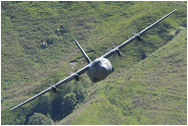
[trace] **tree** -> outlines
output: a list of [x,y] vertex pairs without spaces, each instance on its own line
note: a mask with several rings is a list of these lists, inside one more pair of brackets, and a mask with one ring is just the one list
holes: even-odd
[[80,103],[81,102],[86,98],[87,92],[85,88],[81,87],[82,88],[76,89],[75,88],[74,92],[76,95],[77,102]]
[[62,103],[62,107],[63,113],[67,114],[66,115],[70,114],[73,110],[77,103],[76,94],[74,93],[68,93],[70,94],[66,94],[64,97],[64,99]]
[[53,125],[54,124],[53,120],[47,117],[43,114],[39,113],[34,113],[33,115],[29,117],[28,125]]

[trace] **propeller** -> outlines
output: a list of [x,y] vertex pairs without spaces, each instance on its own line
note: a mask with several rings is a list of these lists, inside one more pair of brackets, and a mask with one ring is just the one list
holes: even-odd
[[116,54],[115,52],[110,58],[109,56],[109,59],[114,67],[118,66],[121,61],[122,57],[121,51],[118,49],[116,50]]
[[132,35],[136,36],[135,35],[137,36],[137,40],[140,41],[142,41],[142,37],[138,34],[136,33],[134,29],[131,30]]
[[[140,30],[135,30],[135,28],[132,28],[131,33],[132,33],[130,37],[135,36],[136,34],[137,37],[135,45],[136,43],[136,45],[140,44],[141,41],[141,44],[145,44],[145,39],[144,38],[146,37],[142,37],[146,35],[143,33],[142,35],[138,34],[139,31]],[[138,32],[136,32],[134,31],[138,31]],[[137,27],[137,29],[138,29],[138,28]]]
[[47,82],[50,87],[52,87],[52,91],[53,93],[57,93],[57,89],[56,89],[55,85],[53,85],[51,84],[51,80],[49,78]]

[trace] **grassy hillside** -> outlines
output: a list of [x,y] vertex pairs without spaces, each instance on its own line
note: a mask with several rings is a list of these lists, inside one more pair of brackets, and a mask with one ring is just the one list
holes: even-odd
[[153,53],[148,57],[137,64],[130,70],[126,72],[122,72],[119,76],[113,76],[112,74],[110,78],[100,83],[103,86],[97,87],[95,91],[97,92],[95,97],[91,102],[90,99],[81,105],[82,107],[79,106],[75,111],[64,119],[60,124],[69,124],[73,125],[78,124],[96,124],[94,125],[103,124],[132,124],[130,125],[140,124],[144,125],[149,124],[161,125],[162,124],[167,125],[171,124],[176,125],[183,124],[187,124],[187,83],[186,85],[187,69],[187,29],[184,29],[169,43]]
[[[32,102],[13,112],[9,112],[10,108],[38,93],[46,88],[51,84],[55,83],[62,79],[71,73],[83,67],[86,63],[78,49],[74,44],[72,36],[76,38],[92,60],[104,54],[111,48],[118,45],[127,39],[132,36],[132,31],[138,32],[163,16],[176,8],[178,11],[151,30],[147,32],[143,38],[142,43],[135,41],[122,50],[122,55],[121,62],[116,62],[111,58],[115,66],[116,71],[110,76],[126,75],[129,71],[134,69],[136,64],[170,41],[175,35],[173,31],[179,27],[186,27],[187,23],[186,12],[187,5],[186,2],[75,2],[60,2],[38,2],[34,1],[30,2],[9,2],[3,1],[1,4],[1,71],[1,98],[3,101],[1,106],[2,118],[2,124],[28,124],[29,118],[34,113],[41,113],[56,122],[58,122],[72,112],[73,108],[86,101],[92,101],[91,93],[97,91],[99,94],[112,89],[107,87],[109,83],[105,86],[106,81],[115,81],[111,76],[104,81],[95,85],[91,84],[87,76],[83,75],[82,81],[76,84],[72,82],[68,85],[60,89],[59,95],[47,94],[43,97]],[[67,106],[72,102],[72,108],[67,108],[71,110],[65,112],[63,108]],[[43,104],[44,110],[36,109]],[[118,79],[123,83],[124,79],[123,76]],[[62,108],[62,110],[58,112],[56,108]],[[68,99],[70,102],[61,102]],[[44,41],[46,46],[41,46]],[[119,86],[115,84],[111,83],[115,86]],[[81,97],[76,97],[80,95]]]

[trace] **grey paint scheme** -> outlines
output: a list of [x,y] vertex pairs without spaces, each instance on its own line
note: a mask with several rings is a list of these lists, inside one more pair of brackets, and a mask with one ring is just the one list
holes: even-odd
[[27,100],[9,110],[13,110],[25,104],[42,95],[52,90],[52,91],[56,93],[57,92],[56,88],[57,88],[68,83],[69,82],[74,79],[79,80],[79,76],[84,73],[86,72],[92,82],[98,82],[106,78],[109,74],[113,72],[114,69],[111,63],[107,58],[113,54],[116,53],[119,55],[120,55],[120,50],[132,41],[138,38],[139,39],[142,34],[158,23],[163,20],[176,11],[176,9],[174,10],[160,19],[149,26],[143,30],[126,41],[120,45],[110,51],[99,58],[96,59],[92,62],[82,48],[75,38],[74,39],[77,45],[88,63],[88,65],[87,65],[81,69],[64,79],[59,82],[48,88],[36,95]]
[[89,76],[91,81],[94,83],[98,82],[106,78],[109,74],[113,72],[114,69],[111,63],[108,59],[101,57],[96,59],[91,63],[91,66],[90,64],[89,68],[87,72],[88,76]]

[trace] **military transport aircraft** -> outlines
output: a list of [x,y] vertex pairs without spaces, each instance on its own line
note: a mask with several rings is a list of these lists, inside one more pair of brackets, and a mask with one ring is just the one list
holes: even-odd
[[92,82],[95,83],[100,81],[104,79],[111,73],[115,70],[114,69],[111,63],[107,58],[116,53],[117,54],[120,56],[121,55],[120,50],[124,47],[131,42],[136,39],[141,39],[141,35],[148,30],[166,18],[177,10],[176,8],[175,10],[174,10],[160,19],[149,26],[147,27],[143,30],[136,34],[132,37],[118,46],[113,49],[102,56],[92,61],[90,59],[84,51],[76,39],[74,37],[75,42],[84,56],[86,60],[88,63],[88,65],[87,65],[81,69],[64,79],[48,88],[36,95],[27,100],[20,104],[16,106],[9,110],[13,110],[23,105],[40,96],[52,90],[53,92],[57,93],[56,87],[57,88],[68,83],[69,82],[74,79],[77,81],[79,81],[79,76],[84,73],[86,72]]

